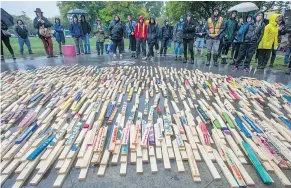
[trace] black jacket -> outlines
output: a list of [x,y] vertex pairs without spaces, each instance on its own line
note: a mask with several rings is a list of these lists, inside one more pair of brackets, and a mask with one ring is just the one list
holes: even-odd
[[90,34],[91,30],[91,28],[90,24],[86,21],[83,22],[83,21],[80,22],[83,32],[84,35],[89,34]]
[[193,21],[191,19],[189,22],[187,19],[183,25],[183,39],[194,39],[195,37],[195,31],[196,29]]
[[110,24],[108,29],[110,34],[111,40],[122,40],[124,36],[124,28],[120,20],[116,21],[112,21]]
[[[204,24],[196,26],[196,37],[199,38],[204,38],[207,32],[206,33],[206,28]],[[202,35],[201,36],[198,34],[202,33]]]
[[147,41],[149,44],[152,43],[157,43],[158,41],[159,30],[158,25],[154,22],[155,23],[151,23],[148,25],[147,32]]
[[259,43],[263,35],[264,28],[264,24],[262,21],[260,24],[256,24],[255,21],[251,21],[253,22],[248,23],[242,37],[243,37],[242,40],[244,43]]
[[[45,21],[44,22],[44,27],[47,28],[54,26],[53,25],[53,24],[49,22],[47,18],[43,16],[41,16],[41,20]],[[40,25],[38,19],[38,17],[35,17],[33,22],[34,28],[38,29],[37,30],[37,34],[39,35],[39,29]]]
[[163,25],[161,28],[160,35],[160,39],[164,39],[168,40],[169,38],[171,41],[173,34],[172,27],[169,25]]
[[14,31],[18,38],[19,37],[23,39],[26,39],[28,36],[28,31],[25,25],[24,24],[22,28],[21,26],[17,24],[15,25],[14,26]]

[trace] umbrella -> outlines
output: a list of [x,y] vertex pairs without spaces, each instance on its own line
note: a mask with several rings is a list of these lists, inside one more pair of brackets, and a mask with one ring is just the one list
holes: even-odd
[[87,15],[88,14],[85,10],[79,9],[75,9],[68,11],[67,15],[68,14],[83,14]]
[[229,9],[228,12],[230,12],[234,10],[237,10],[239,12],[248,12],[260,9],[253,3],[249,2],[243,2],[245,3],[241,3],[234,6]]
[[13,21],[13,17],[3,9],[1,7],[1,20],[8,26],[6,27],[13,26],[14,25]]

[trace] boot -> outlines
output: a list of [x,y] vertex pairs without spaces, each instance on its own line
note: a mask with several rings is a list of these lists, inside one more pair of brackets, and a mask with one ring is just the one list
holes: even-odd
[[209,66],[210,65],[211,57],[211,53],[207,53],[207,61],[206,66]]
[[218,61],[217,63],[218,57],[218,55],[214,55],[213,59],[214,63],[214,66],[218,67]]

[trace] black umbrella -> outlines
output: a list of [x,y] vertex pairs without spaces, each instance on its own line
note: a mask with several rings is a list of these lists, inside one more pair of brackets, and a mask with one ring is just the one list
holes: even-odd
[[88,14],[85,10],[79,9],[75,9],[68,11],[67,15],[68,14],[83,14],[87,15]]
[[13,17],[3,9],[1,7],[1,21],[2,21],[8,26],[6,27],[13,26],[14,25],[13,21]]

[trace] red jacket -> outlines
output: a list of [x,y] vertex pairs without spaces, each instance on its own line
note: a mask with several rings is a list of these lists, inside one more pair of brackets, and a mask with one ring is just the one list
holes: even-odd
[[134,34],[136,39],[146,39],[147,37],[147,27],[144,21],[143,24],[140,24],[140,20],[145,18],[142,16],[141,15],[138,19],[138,22],[135,27]]

